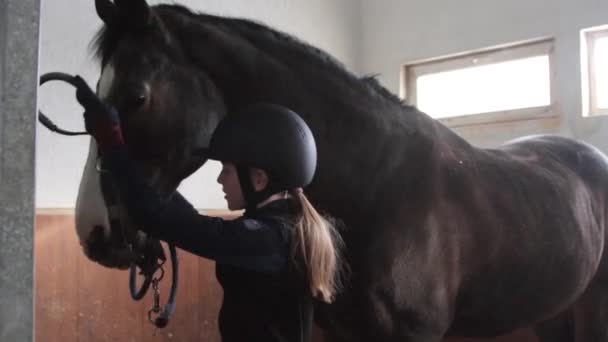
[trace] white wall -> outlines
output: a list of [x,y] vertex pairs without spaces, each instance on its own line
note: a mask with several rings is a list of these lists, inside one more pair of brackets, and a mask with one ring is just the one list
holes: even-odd
[[546,132],[557,132],[585,140],[608,152],[608,117],[582,118],[580,50],[580,29],[608,23],[608,1],[604,0],[463,0],[455,1],[433,0],[371,0],[362,2],[362,12],[361,70],[366,73],[379,73],[381,82],[393,92],[398,93],[400,66],[407,62],[473,50],[540,37],[555,37],[555,62],[558,106],[557,111],[559,118],[505,124],[485,125],[456,129],[468,140],[478,145],[494,146],[508,139],[527,134]]
[[[359,26],[359,2],[348,0],[204,0],[182,0],[178,2],[194,9],[211,13],[256,19],[297,36],[302,39],[327,51],[343,62],[352,70],[356,70],[358,65],[357,31]],[[89,42],[101,24],[95,13],[93,0],[42,0],[41,23],[40,72],[60,71],[83,76],[93,86],[99,74],[96,62],[91,58],[88,47]],[[39,124],[37,132],[36,187],[36,208],[74,208],[77,190],[88,147],[88,137],[69,138],[50,133]],[[39,107],[61,127],[75,129],[82,129],[81,109],[75,101],[73,88],[59,83],[49,83],[39,91]],[[199,208],[224,208],[225,204],[219,187],[215,181],[219,166],[211,163],[185,181],[180,190]],[[151,4],[165,1],[150,1]]]

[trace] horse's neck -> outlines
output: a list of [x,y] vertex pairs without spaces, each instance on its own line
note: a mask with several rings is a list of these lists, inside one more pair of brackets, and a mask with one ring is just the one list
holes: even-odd
[[197,20],[191,23],[197,44],[186,42],[182,44],[196,64],[209,75],[221,90],[229,111],[248,103],[261,101],[276,102],[288,105],[305,116],[309,114],[312,119],[322,116],[327,116],[316,128],[323,129],[328,120],[327,115],[336,123],[346,122],[368,124],[360,127],[366,131],[383,130],[388,126],[408,126],[413,130],[426,118],[412,108],[402,106],[399,102],[382,93],[383,89],[369,82],[362,81],[347,71],[332,57],[313,47],[304,44],[289,36],[246,20],[225,18],[207,15],[199,15]]
[[250,103],[259,102],[275,102],[286,106],[301,114],[314,131],[319,147],[319,168],[312,191],[322,194],[318,196],[329,207],[341,206],[345,210],[360,210],[362,206],[369,211],[370,207],[387,206],[395,198],[385,193],[407,181],[416,182],[415,176],[408,177],[413,165],[431,163],[429,154],[439,129],[430,118],[411,107],[404,106],[386,94],[376,85],[358,79],[335,63],[331,58],[318,51],[301,46],[289,38],[273,35],[275,31],[265,32],[254,31],[247,25],[224,27],[215,23],[203,23],[197,28],[200,44],[184,44],[194,62],[211,77],[221,91],[228,111]]

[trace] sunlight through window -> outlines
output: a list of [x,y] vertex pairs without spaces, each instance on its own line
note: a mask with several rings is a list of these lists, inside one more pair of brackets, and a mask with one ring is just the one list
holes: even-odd
[[502,62],[469,67],[420,76],[416,80],[416,103],[419,109],[436,118],[441,118],[464,115],[502,111],[551,105],[550,78],[550,64],[548,54]]
[[596,40],[593,59],[595,62],[594,69],[595,73],[594,75],[595,83],[596,105],[598,109],[608,109],[608,37],[603,37]]

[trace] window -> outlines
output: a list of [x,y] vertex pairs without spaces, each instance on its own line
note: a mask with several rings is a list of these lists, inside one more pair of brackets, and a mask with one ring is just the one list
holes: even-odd
[[552,41],[544,40],[539,42],[529,43],[479,52],[409,64],[404,66],[402,74],[402,95],[424,112],[447,123],[457,125],[526,119],[533,117],[552,115],[550,109],[552,103],[551,64]]
[[583,84],[584,96],[587,100],[583,113],[589,115],[608,114],[608,27],[604,27],[591,29],[583,31],[584,36],[583,43],[587,45],[583,50],[583,64],[586,70],[583,73]]

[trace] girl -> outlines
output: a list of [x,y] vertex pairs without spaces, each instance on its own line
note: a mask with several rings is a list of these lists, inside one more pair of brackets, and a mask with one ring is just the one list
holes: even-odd
[[228,115],[220,122],[212,137],[208,151],[208,157],[222,162],[223,167],[218,179],[226,196],[228,208],[232,210],[246,209],[243,217],[230,221],[201,215],[177,192],[167,200],[159,198],[154,189],[143,183],[129,157],[123,140],[118,112],[101,102],[82,79],[78,78],[77,99],[85,109],[85,128],[95,139],[130,216],[149,236],[171,243],[187,251],[216,261],[216,276],[224,291],[223,303],[219,315],[219,327],[223,342],[244,341],[310,341],[314,298],[329,303],[337,291],[338,283],[340,241],[333,226],[317,212],[304,195],[302,189],[311,182],[316,168],[317,156],[315,142],[310,129],[298,115],[284,107],[267,104],[254,105],[241,112]]

